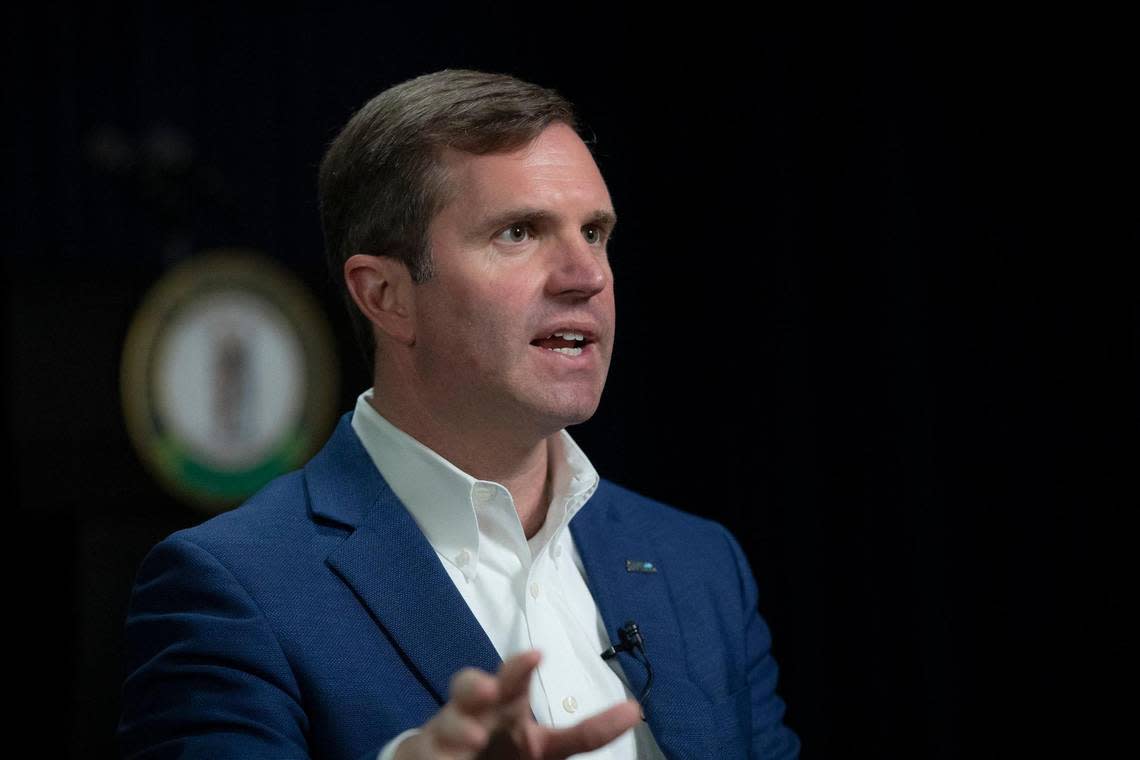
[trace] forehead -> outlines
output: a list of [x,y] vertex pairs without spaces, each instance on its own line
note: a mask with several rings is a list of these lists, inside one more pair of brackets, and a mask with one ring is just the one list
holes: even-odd
[[445,149],[442,159],[451,187],[450,200],[445,210],[449,215],[477,215],[524,203],[529,207],[546,207],[553,211],[569,214],[610,210],[612,205],[604,180],[586,145],[570,126],[555,122],[529,143],[510,152],[476,155]]

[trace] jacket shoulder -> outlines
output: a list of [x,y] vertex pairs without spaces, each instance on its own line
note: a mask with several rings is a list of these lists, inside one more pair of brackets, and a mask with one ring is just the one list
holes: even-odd
[[312,531],[314,526],[309,511],[309,503],[303,470],[296,470],[274,479],[238,507],[214,516],[197,525],[176,531],[163,541],[186,540],[212,553],[226,555],[237,547],[248,546],[252,543],[260,545],[282,545],[290,539],[295,540],[302,534]]
[[634,529],[653,533],[663,538],[683,541],[691,545],[694,541],[707,546],[715,545],[720,550],[724,549],[726,535],[731,541],[731,533],[717,521],[688,512],[602,478],[595,495],[609,504],[612,519],[628,524]]

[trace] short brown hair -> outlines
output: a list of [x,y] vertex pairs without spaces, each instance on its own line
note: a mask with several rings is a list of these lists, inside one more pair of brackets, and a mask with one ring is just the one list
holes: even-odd
[[351,299],[344,280],[343,263],[355,253],[390,256],[403,261],[416,284],[429,280],[433,273],[427,230],[433,217],[450,201],[447,175],[440,158],[445,147],[479,155],[513,150],[533,140],[549,125],[558,121],[579,129],[572,104],[556,92],[509,76],[468,70],[445,70],[417,77],[382,91],[356,112],[326,151],[319,170],[319,206],[330,273],[340,287],[369,368],[375,361],[375,345],[371,325]]

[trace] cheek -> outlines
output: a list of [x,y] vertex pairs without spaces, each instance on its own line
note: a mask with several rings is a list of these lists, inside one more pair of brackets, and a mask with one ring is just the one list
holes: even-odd
[[441,362],[464,371],[481,375],[503,375],[503,366],[512,363],[526,346],[526,340],[520,337],[525,323],[521,314],[512,310],[501,294],[493,293],[474,294],[467,292],[454,296],[448,305],[446,317],[432,325],[434,344],[446,353]]
[[435,291],[424,328],[426,338],[431,340],[433,359],[440,367],[484,377],[503,377],[518,371],[528,358],[530,333],[536,321],[534,311],[542,296],[542,280],[531,270],[506,270],[484,267],[470,270],[438,272],[436,282],[440,289]]

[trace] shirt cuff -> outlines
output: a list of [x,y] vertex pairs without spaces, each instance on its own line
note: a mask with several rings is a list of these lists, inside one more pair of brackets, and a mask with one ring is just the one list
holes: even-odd
[[406,739],[421,732],[421,728],[414,728],[403,732],[388,742],[381,750],[378,756],[377,760],[393,760],[398,745]]

